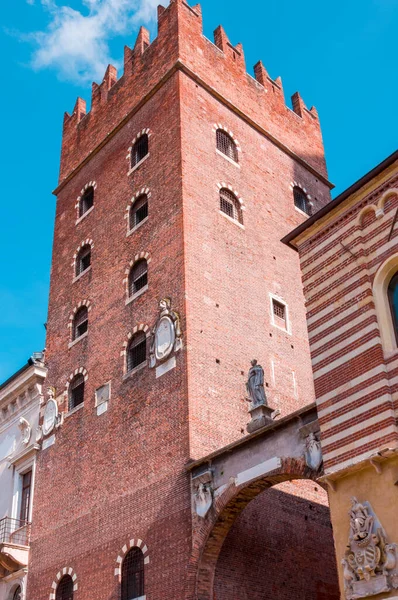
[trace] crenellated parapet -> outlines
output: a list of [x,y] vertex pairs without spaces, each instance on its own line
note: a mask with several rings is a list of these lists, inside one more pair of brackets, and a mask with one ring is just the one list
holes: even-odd
[[145,104],[146,100],[178,72],[182,72],[248,121],[261,132],[284,150],[306,164],[325,181],[327,177],[318,115],[315,108],[308,109],[297,92],[292,98],[293,110],[286,106],[281,79],[272,80],[261,61],[254,66],[254,78],[247,73],[242,44],[233,45],[221,25],[214,31],[214,44],[203,35],[201,7],[197,5],[191,8],[184,0],[172,0],[167,8],[158,6],[158,36],[151,42],[148,30],[141,26],[133,48],[124,47],[124,73],[118,80],[115,66],[109,65],[101,83],[92,83],[91,109],[87,113],[85,101],[78,97],[72,115],[66,113],[64,119],[60,183],[71,176],[81,163],[100,147]]

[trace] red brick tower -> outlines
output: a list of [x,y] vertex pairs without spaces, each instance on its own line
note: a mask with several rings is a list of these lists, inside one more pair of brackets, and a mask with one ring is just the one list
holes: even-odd
[[[315,109],[308,110],[297,93],[293,98],[293,111],[285,106],[281,80],[272,81],[260,62],[255,66],[255,79],[246,73],[242,45],[232,46],[221,26],[216,30],[214,44],[202,35],[201,7],[174,0],[167,9],[158,7],[158,37],[150,43],[148,32],[142,27],[133,50],[126,47],[124,73],[118,80],[115,68],[109,65],[102,84],[93,84],[91,110],[86,114],[84,100],[78,99],[73,114],[65,114],[53,255],[47,341],[48,381],[54,387],[59,414],[44,414],[42,448],[37,469],[29,590],[29,600],[55,599],[62,578],[71,576],[76,600],[106,600],[120,598],[120,570],[130,546],[140,548],[144,557],[145,593],[147,600],[193,598],[193,590],[186,588],[186,571],[191,551],[192,511],[187,463],[242,437],[248,419],[244,384],[251,358],[258,358],[265,371],[266,388],[271,404],[285,415],[314,399],[298,258],[278,240],[305,219],[305,212],[321,207],[330,200],[319,121]],[[166,361],[152,355],[150,334],[160,314],[159,300],[170,297],[171,304],[163,308],[176,337]]]

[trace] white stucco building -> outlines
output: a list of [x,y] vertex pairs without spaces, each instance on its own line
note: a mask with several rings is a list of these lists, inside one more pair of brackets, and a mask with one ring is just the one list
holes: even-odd
[[0,386],[0,600],[25,600],[27,570],[29,551],[29,539],[33,497],[36,453],[39,447],[36,441],[36,433],[38,426],[40,406],[46,373],[43,353],[35,353],[23,367]]

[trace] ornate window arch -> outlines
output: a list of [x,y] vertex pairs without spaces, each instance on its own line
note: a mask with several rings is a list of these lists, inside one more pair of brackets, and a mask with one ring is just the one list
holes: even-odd
[[97,183],[94,181],[89,181],[82,189],[75,205],[77,212],[77,219],[78,221],[94,207],[94,201],[95,191],[97,187]]
[[377,271],[373,283],[373,294],[378,320],[380,334],[384,351],[388,354],[397,350],[398,346],[398,331],[397,327],[398,303],[398,253],[395,253],[386,260]]
[[238,148],[232,134],[224,129],[220,127],[216,129],[216,144],[217,150],[236,163],[240,162],[239,161]]
[[64,578],[68,578],[66,580],[70,589],[71,585],[70,580],[72,581],[72,595],[64,596],[69,600],[70,597],[73,600],[73,594],[78,588],[77,575],[71,567],[65,567],[58,572],[51,586],[51,592],[49,596],[49,600],[57,600],[61,599],[64,600],[63,596],[60,595],[60,584]]
[[125,277],[123,281],[126,287],[127,298],[126,303],[142,293],[148,288],[148,266],[151,260],[148,252],[141,252],[135,256],[134,259],[130,262],[128,267],[125,271]]
[[151,195],[149,188],[145,187],[134,194],[129,203],[127,204],[125,217],[127,221],[127,235],[133,231],[145,221],[148,219],[148,202]]
[[129,162],[129,172],[135,169],[149,154],[149,139],[151,135],[149,127],[139,132],[132,141],[130,146],[128,149],[127,157],[126,157]]
[[74,277],[78,277],[86,271],[91,265],[91,255],[94,245],[92,239],[83,240],[76,250],[73,257],[72,268],[73,266]]
[[[142,553],[143,561],[143,566],[145,570],[145,565],[149,564],[150,560],[148,552],[148,548],[146,544],[140,539],[131,539],[124,545],[119,554],[116,560],[115,575],[118,580],[120,585],[122,586],[123,565],[125,559],[128,555],[131,550],[138,549]],[[143,572],[143,579],[145,575]]]
[[220,204],[219,207],[220,211],[226,215],[230,218],[242,225],[243,225],[242,204],[236,192],[233,192],[230,186],[224,186],[220,188],[219,196],[219,200]]

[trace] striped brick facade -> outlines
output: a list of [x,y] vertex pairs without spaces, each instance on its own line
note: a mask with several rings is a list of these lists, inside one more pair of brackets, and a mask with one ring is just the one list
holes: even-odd
[[398,346],[390,330],[393,326],[385,291],[391,278],[398,269],[398,225],[395,221],[398,208],[398,153],[395,153],[350,188],[332,203],[282,240],[298,249],[302,271],[315,391],[321,428],[325,473],[330,476],[337,472],[345,471],[365,461],[379,458],[379,454],[398,447],[398,432],[396,418],[398,395]]

